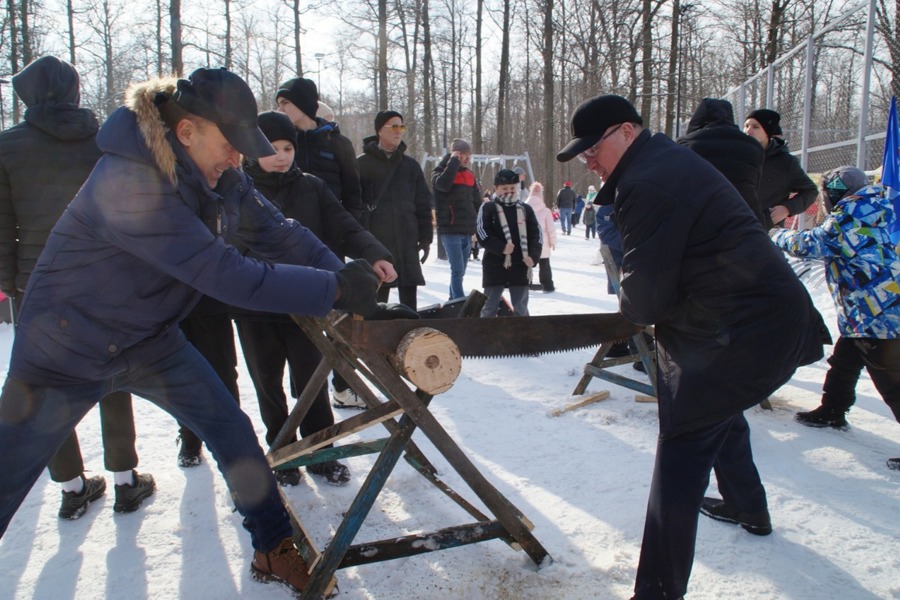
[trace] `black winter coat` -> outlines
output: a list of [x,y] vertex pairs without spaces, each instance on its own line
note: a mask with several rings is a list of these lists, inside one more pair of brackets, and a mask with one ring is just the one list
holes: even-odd
[[[361,184],[364,210],[368,212],[368,229],[393,255],[398,278],[390,286],[425,285],[418,250],[419,246],[430,246],[433,240],[433,230],[431,208],[433,200],[421,167],[415,159],[405,155],[406,145],[402,142],[390,158],[378,147],[377,135],[364,139],[364,152],[357,158]],[[379,199],[386,177],[394,171],[388,186]]]
[[[818,192],[816,185],[803,170],[798,159],[790,153],[784,140],[780,138],[771,138],[767,149],[758,192],[761,207],[768,217],[768,209],[778,205],[783,205],[788,209],[791,216],[799,214],[806,210],[816,199]],[[798,194],[792,198],[788,197],[794,192]]]
[[[517,207],[524,206],[526,237],[528,245],[528,253],[535,265],[539,264],[542,248],[542,236],[541,229],[532,207],[526,204],[505,205],[495,201],[483,203],[479,214],[476,234],[480,245],[485,249],[482,261],[482,283],[483,287],[500,286],[507,287],[529,285],[528,268],[525,264],[521,245],[520,226]],[[511,264],[509,268],[504,267],[505,256],[503,252],[507,242],[497,210],[498,205],[503,209],[510,232],[510,236],[515,248],[511,256]]]
[[362,211],[360,183],[357,167],[356,155],[350,140],[341,134],[338,125],[317,117],[318,128],[309,131],[298,130],[295,160],[296,165],[304,172],[321,178],[346,209],[359,221]]
[[712,165],[664,136],[643,131],[624,155],[601,192],[611,186],[615,191],[614,208],[624,247],[620,300],[622,315],[640,325],[654,324],[657,341],[660,433],[664,438],[722,420],[757,404],[789,380],[797,367],[821,359],[823,323],[804,287],[734,189]]
[[431,177],[435,201],[437,228],[439,234],[453,234],[474,235],[477,217],[482,202],[480,187],[472,171],[461,166],[458,159],[447,153],[433,171]]
[[0,133],[0,290],[9,295],[25,289],[29,277],[54,225],[87,178],[101,154],[95,140],[99,125],[91,110],[78,108],[74,105],[46,102],[31,106],[25,111],[24,121]]
[[[296,166],[284,173],[271,173],[263,171],[254,159],[245,159],[243,170],[252,179],[257,190],[265,196],[284,216],[295,220],[308,229],[336,255],[365,259],[371,263],[381,259],[393,262],[391,253],[367,231],[362,226],[340,203],[321,178],[304,173]],[[238,318],[245,318],[250,315],[260,318],[265,314],[233,308],[232,313]],[[288,319],[279,314],[275,320]]]
[[574,209],[577,196],[574,191],[569,187],[563,187],[558,191],[556,200],[557,208],[560,209],[565,208]]
[[757,192],[765,158],[765,153],[758,141],[740,130],[734,122],[732,106],[728,101],[706,98],[701,102],[690,121],[686,135],[679,139],[678,143],[689,148],[712,164],[736,189],[762,225],[766,226],[768,222],[759,203]]

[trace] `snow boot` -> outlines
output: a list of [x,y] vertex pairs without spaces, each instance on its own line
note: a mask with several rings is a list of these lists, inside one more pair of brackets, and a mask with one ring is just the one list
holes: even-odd
[[89,504],[102,496],[106,490],[106,484],[105,479],[100,475],[86,479],[82,474],[83,484],[83,488],[81,492],[62,492],[62,500],[58,514],[59,518],[72,520],[80,518],[86,511]]
[[889,458],[886,462],[889,469],[900,471],[900,458]]
[[150,474],[139,474],[133,470],[134,483],[130,485],[126,484],[115,486],[115,502],[113,508],[114,512],[119,513],[135,512],[141,505],[143,500],[152,495],[155,490],[155,482],[153,478]]
[[264,583],[273,582],[279,582],[284,584],[296,593],[301,592],[308,583],[310,578],[309,573],[309,568],[294,545],[292,538],[286,538],[274,549],[266,553],[256,550],[251,563],[251,575],[257,580]]
[[299,468],[289,468],[287,469],[280,469],[274,470],[274,476],[279,485],[283,487],[290,487],[297,486],[301,480],[301,476]]
[[188,468],[200,465],[202,462],[202,441],[191,432],[185,434],[183,430],[175,441],[180,444],[178,456],[178,465],[184,468]]
[[849,427],[845,417],[846,411],[821,405],[812,411],[804,412],[798,412],[795,416],[795,420],[806,426],[819,428],[830,427],[842,431],[846,431]]
[[306,468],[307,472],[316,475],[322,476],[328,484],[338,486],[346,484],[350,479],[350,471],[345,465],[337,461],[333,460],[325,462],[307,465]]
[[773,533],[769,514],[767,510],[754,513],[741,513],[726,504],[724,500],[706,497],[702,501],[700,512],[714,520],[741,525],[745,530],[755,535],[764,536]]

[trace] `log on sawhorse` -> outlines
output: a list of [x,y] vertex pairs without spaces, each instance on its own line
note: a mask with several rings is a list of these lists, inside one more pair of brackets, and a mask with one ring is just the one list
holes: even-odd
[[[594,377],[637,391],[644,395],[657,396],[656,365],[656,357],[655,352],[647,341],[647,336],[652,339],[651,328],[647,328],[647,335],[642,331],[633,336],[630,341],[634,349],[633,353],[627,356],[611,358],[607,358],[608,353],[612,348],[615,342],[609,342],[602,344],[591,361],[584,366],[583,375],[573,391],[573,395],[579,395],[583,394]],[[650,384],[635,380],[610,371],[610,367],[632,363],[641,360],[645,372],[650,380]],[[602,245],[600,251],[605,267],[608,279],[615,293],[618,294],[620,287],[618,268],[615,264],[608,246]]]
[[[427,408],[436,393],[449,389],[459,372],[459,352],[448,336],[433,330],[413,329],[394,355],[388,356],[370,349],[350,346],[335,329],[336,319],[334,312],[329,319],[293,318],[322,353],[323,361],[302,393],[287,422],[270,448],[268,459],[274,469],[310,464],[340,457],[377,454],[374,464],[334,534],[322,551],[318,550],[286,496],[285,503],[295,525],[295,540],[310,569],[310,580],[299,597],[305,600],[325,598],[332,592],[336,583],[335,572],[339,569],[498,539],[523,552],[539,567],[553,559],[532,533],[533,524],[483,476]],[[355,538],[403,453],[409,464],[471,516],[475,521],[428,532],[354,544]],[[368,409],[327,429],[292,443],[288,443],[312,402],[312,398],[326,381],[328,367],[334,368],[366,402]],[[486,508],[486,515],[440,479],[436,470],[410,439],[417,429],[423,433]],[[334,446],[335,441],[376,425],[386,427],[389,436],[378,440]],[[388,401],[380,401],[362,379],[380,391]]]

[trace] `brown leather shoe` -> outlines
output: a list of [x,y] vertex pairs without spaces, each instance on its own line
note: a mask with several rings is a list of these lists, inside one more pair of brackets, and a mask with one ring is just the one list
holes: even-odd
[[291,538],[286,538],[274,549],[267,553],[255,551],[251,566],[251,575],[259,581],[266,583],[274,581],[282,583],[298,593],[306,586],[310,578],[307,565],[300,555]]

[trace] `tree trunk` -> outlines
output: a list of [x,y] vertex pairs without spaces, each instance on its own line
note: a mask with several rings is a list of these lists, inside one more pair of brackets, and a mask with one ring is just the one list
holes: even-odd
[[422,0],[421,17],[423,32],[423,103],[424,125],[424,145],[425,151],[431,154],[436,147],[434,133],[435,125],[433,111],[435,105],[434,98],[435,83],[434,78],[434,69],[432,57],[432,45],[430,29],[429,0]]
[[302,76],[303,71],[301,53],[301,34],[300,11],[300,0],[293,0],[293,23],[295,70],[297,77]]
[[378,110],[387,110],[388,106],[387,45],[387,0],[378,0],[378,40],[377,83],[378,95],[377,104]]
[[[15,3],[15,0],[7,0],[10,36],[10,74],[18,73],[20,69],[19,54],[19,37],[18,22],[16,18],[17,11]],[[12,92],[13,116],[13,123],[19,123],[21,116],[18,95]]]
[[20,25],[20,33],[22,57],[22,65],[26,66],[32,62],[33,56],[34,41],[32,38],[32,33],[29,22],[28,10],[29,10],[28,0],[21,0]]
[[476,64],[475,77],[474,120],[473,143],[476,148],[483,148],[483,127],[482,84],[482,47],[483,25],[484,0],[477,0],[476,16],[475,53]]
[[666,101],[665,134],[672,138],[675,134],[674,128],[676,113],[676,98],[680,107],[680,93],[681,82],[678,76],[681,62],[680,49],[680,17],[681,9],[680,0],[673,0],[672,9],[671,40],[670,47],[669,66],[666,90],[667,92]]
[[503,154],[507,147],[507,116],[509,104],[510,68],[509,48],[510,44],[510,0],[504,0],[503,11],[501,55],[498,88],[497,128],[495,148],[498,153]]
[[175,75],[179,77],[184,75],[183,56],[182,29],[181,14],[181,0],[170,0],[170,22],[171,34],[172,70]]
[[645,123],[649,125],[652,107],[653,50],[652,43],[652,0],[642,0],[642,25],[641,34],[642,46],[641,75],[642,79],[641,92],[640,113],[643,118]]
[[555,131],[554,124],[555,120],[554,85],[553,69],[554,63],[554,29],[553,16],[554,0],[546,0],[544,7],[543,24],[543,46],[542,50],[543,68],[543,142],[544,150],[545,188],[549,193],[556,188],[555,181],[556,166],[555,157]]
[[69,49],[69,61],[72,65],[76,65],[75,41],[74,28],[74,8],[72,0],[66,0],[66,12],[68,29],[67,33]]
[[777,59],[780,46],[781,34],[784,24],[784,18],[786,10],[790,0],[772,0],[769,26],[768,30],[766,48],[766,65],[771,64]]
[[231,9],[231,0],[224,0],[225,34],[225,63],[224,65],[226,69],[233,70],[232,66],[233,62],[232,37],[232,23],[230,7]]

